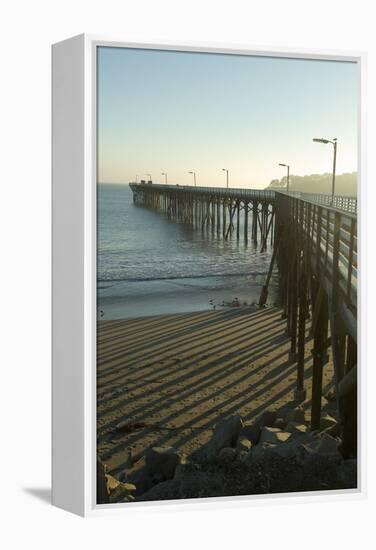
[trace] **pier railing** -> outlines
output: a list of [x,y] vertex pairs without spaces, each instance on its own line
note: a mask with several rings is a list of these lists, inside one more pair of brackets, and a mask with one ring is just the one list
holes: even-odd
[[307,202],[310,202],[356,214],[357,212],[357,198],[352,196],[324,194],[318,193],[306,193],[298,191],[290,191],[287,193],[285,189],[253,189],[233,188],[193,186],[158,184],[136,183],[130,183],[131,187],[136,193],[138,189],[147,193],[160,192],[180,193],[181,194],[186,193],[199,196],[215,196],[225,198],[243,200],[256,200],[274,202],[277,194],[281,193],[288,196],[299,198]]
[[277,191],[276,189],[275,193],[282,193],[288,196],[299,198],[304,201],[313,203],[341,210],[355,214],[357,213],[357,198],[352,196],[340,195],[336,195],[316,193],[306,193],[297,191],[293,191],[288,193],[285,191]]
[[231,188],[196,186],[172,185],[162,184],[150,184],[130,183],[131,189],[140,189],[151,192],[158,191],[176,193],[187,193],[195,195],[201,195],[225,197],[240,199],[258,199],[263,200],[267,199],[274,200],[275,196],[274,190]]
[[[337,209],[306,201],[300,198],[279,194],[277,210],[280,223],[287,228],[286,238],[294,242],[298,241],[301,249],[305,251],[309,264],[310,271],[324,287],[330,299],[342,312],[349,330],[356,339],[357,285],[358,263],[357,232],[357,216],[350,212],[344,212]],[[287,264],[286,269],[292,267]]]
[[292,361],[297,362],[297,395],[305,397],[304,382],[306,335],[306,321],[310,311],[312,320],[311,331],[313,338],[313,350],[311,429],[320,429],[323,379],[323,369],[329,358],[328,351],[331,347],[334,370],[335,389],[339,418],[344,427],[344,448],[356,449],[356,430],[351,422],[356,412],[357,316],[358,253],[357,220],[356,214],[305,200],[300,197],[278,193],[276,200],[276,234],[276,241],[282,305],[291,342],[290,354]]

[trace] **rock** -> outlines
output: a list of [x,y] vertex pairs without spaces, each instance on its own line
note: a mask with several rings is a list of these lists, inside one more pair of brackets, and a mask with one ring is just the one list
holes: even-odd
[[322,396],[321,401],[321,406],[322,408],[327,407],[328,403],[328,399],[324,396]]
[[303,445],[309,445],[315,442],[318,438],[318,434],[315,432],[308,432],[294,431],[290,436],[286,442],[275,445],[272,450],[274,454],[281,458],[292,458],[297,456],[301,453],[301,449]]
[[339,441],[335,438],[325,433],[316,441],[313,447],[317,453],[321,454],[329,454],[338,453]]
[[339,423],[336,423],[322,431],[322,433],[327,433],[327,434],[332,436],[335,437],[339,436],[341,431],[341,428]]
[[155,481],[152,477],[146,464],[145,457],[143,457],[133,464],[131,468],[125,470],[122,477],[126,483],[130,483],[136,485],[136,495],[140,495],[142,494],[154,485]]
[[267,442],[261,442],[252,448],[248,454],[247,458],[247,462],[253,462],[264,461],[267,457],[278,445]]
[[308,430],[307,426],[305,424],[301,424],[297,422],[291,421],[287,424],[287,425],[285,429],[288,432],[295,432],[297,431],[302,433],[306,433]]
[[257,423],[260,427],[261,428],[265,426],[272,426],[275,421],[277,417],[277,412],[272,410],[267,410],[262,413],[257,422]]
[[121,482],[110,474],[106,474],[106,478],[108,494],[110,495],[116,490],[119,488],[124,492],[131,494],[136,492],[136,487],[134,484]]
[[244,463],[248,460],[250,451],[239,450],[237,454],[236,459],[239,463]]
[[265,427],[262,428],[260,436],[259,443],[268,443],[275,444],[287,441],[291,434],[291,433],[283,431],[277,428],[269,427]]
[[116,489],[121,482],[111,475],[107,474],[106,473],[106,478],[107,490],[109,495]]
[[333,417],[328,414],[326,415],[321,417],[320,422],[320,428],[321,430],[325,430],[329,428],[333,428],[337,425],[337,421]]
[[252,445],[256,445],[259,439],[260,433],[260,427],[258,424],[254,423],[245,423],[241,430],[240,429],[239,438],[245,438],[251,441]]
[[286,426],[286,423],[284,419],[279,417],[274,421],[273,426],[273,427],[278,428],[283,430]]
[[243,436],[239,436],[237,443],[236,448],[238,451],[246,451],[246,452],[250,450],[252,446],[252,442],[247,438]]
[[224,477],[223,472],[217,470],[213,472],[204,472],[196,469],[191,465],[191,471],[187,468],[184,473],[179,479],[170,480],[157,484],[146,493],[136,500],[148,501],[153,500],[167,500],[195,498],[214,496],[224,496]]
[[235,445],[243,425],[242,418],[238,415],[234,415],[220,420],[215,427],[212,438],[210,440],[203,449],[204,456],[208,460],[214,460],[218,455],[219,451],[225,447],[231,447]]
[[146,467],[151,477],[157,477],[161,481],[171,479],[174,477],[175,469],[181,462],[181,458],[178,452],[173,447],[154,447],[146,449],[145,458]]
[[331,466],[342,464],[343,460],[341,453],[338,451],[339,441],[327,434],[323,434],[311,441],[305,442],[299,446],[299,451],[297,455],[298,460],[301,464],[310,465],[314,464],[318,467],[322,468],[324,463]]
[[182,462],[176,467],[173,479],[174,481],[181,479],[185,476],[193,471],[199,471],[200,467],[196,464],[191,463],[187,462]]
[[336,400],[336,397],[335,390],[336,389],[332,388],[327,392],[326,397],[326,398],[328,402],[332,402]]
[[107,485],[109,489],[110,502],[114,503],[123,502],[129,502],[135,500],[136,487],[134,484],[128,483],[123,483],[115,479],[113,476],[107,475]]
[[97,458],[97,473],[96,471],[97,477],[97,504],[104,504],[109,502],[109,495],[107,487],[106,474],[106,466]]
[[218,462],[222,464],[228,464],[232,462],[233,462],[236,457],[237,453],[235,448],[230,447],[226,447],[222,449],[221,450],[218,455]]
[[287,422],[293,421],[302,424],[305,422],[305,413],[302,407],[300,406],[299,406],[287,412],[286,418]]

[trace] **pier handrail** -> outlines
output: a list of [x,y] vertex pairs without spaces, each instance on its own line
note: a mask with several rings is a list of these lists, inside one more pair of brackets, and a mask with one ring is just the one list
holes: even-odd
[[233,188],[195,186],[171,185],[161,184],[133,183],[133,182],[129,185],[148,190],[159,190],[165,192],[167,191],[180,193],[182,192],[203,195],[212,195],[225,196],[242,199],[247,198],[253,199],[256,198],[266,198],[275,199],[275,193],[273,190],[255,189]]
[[357,198],[353,196],[324,194],[320,193],[309,193],[297,191],[290,191],[288,192],[283,189],[254,189],[234,188],[212,187],[184,185],[174,185],[139,183],[131,182],[129,186],[149,191],[156,190],[160,190],[161,192],[186,193],[201,195],[214,195],[222,197],[236,198],[242,200],[247,199],[252,200],[257,199],[274,201],[278,192],[291,197],[299,198],[305,201],[352,213],[356,215],[357,211]]
[[286,192],[278,197],[281,222],[289,227],[291,235],[295,234],[296,238],[303,239],[309,253],[311,268],[325,289],[330,300],[334,302],[355,341],[356,339],[357,298],[358,253],[357,244],[357,218],[356,214],[309,201],[305,201],[302,197],[289,197]]

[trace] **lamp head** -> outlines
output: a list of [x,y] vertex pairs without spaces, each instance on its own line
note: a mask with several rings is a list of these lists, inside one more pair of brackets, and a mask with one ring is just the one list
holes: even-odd
[[322,143],[326,144],[330,142],[331,141],[326,139],[320,138],[313,138],[313,141],[318,143]]

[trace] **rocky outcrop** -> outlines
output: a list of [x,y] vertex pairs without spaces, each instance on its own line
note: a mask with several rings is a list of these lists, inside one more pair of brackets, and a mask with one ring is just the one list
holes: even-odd
[[320,431],[309,431],[310,419],[303,407],[295,402],[276,411],[266,411],[254,422],[244,422],[240,416],[236,415],[221,419],[215,427],[209,441],[200,451],[187,460],[171,447],[152,447],[147,449],[144,456],[133,464],[128,465],[120,482],[100,469],[98,475],[105,476],[109,501],[128,502],[132,500],[156,500],[249,494],[324,490],[357,487],[357,460],[345,460],[341,453],[341,439],[337,436],[339,426],[334,416],[328,412],[325,400]]

